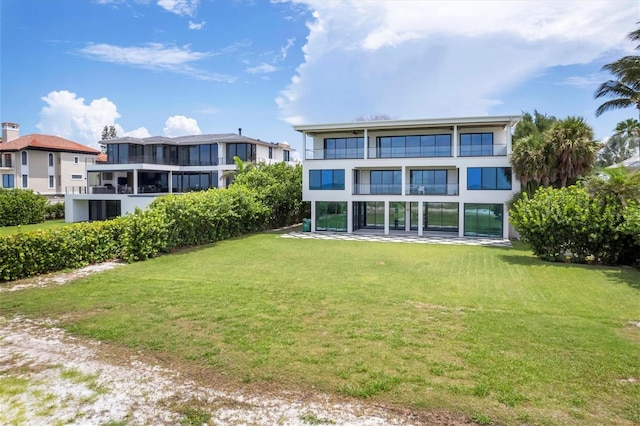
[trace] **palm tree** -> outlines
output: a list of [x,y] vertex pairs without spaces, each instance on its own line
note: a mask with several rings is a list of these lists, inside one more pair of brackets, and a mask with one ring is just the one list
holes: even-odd
[[626,137],[640,137],[640,123],[637,119],[629,118],[618,123],[615,129],[616,135],[620,135]]
[[251,162],[244,162],[239,156],[234,156],[233,160],[235,164],[235,169],[224,171],[226,172],[222,173],[219,179],[221,180],[225,179],[229,179],[232,181],[228,183],[230,183],[238,176],[243,174],[247,172],[255,166],[255,164]]
[[[632,55],[621,58],[614,62],[604,65],[601,69],[611,73],[616,78],[601,84],[594,94],[595,98],[612,98],[598,107],[596,111],[596,116],[599,116],[608,110],[631,107],[637,108],[640,114],[640,56]],[[628,34],[628,39],[632,41],[636,41],[640,40],[640,28]],[[635,48],[640,51],[640,44]]]
[[619,163],[629,158],[633,155],[634,142],[634,138],[625,137],[623,134],[615,134],[608,139],[603,145],[602,149],[597,153],[597,166],[604,167]]
[[555,123],[544,135],[548,142],[549,154],[555,157],[554,166],[549,173],[553,185],[563,187],[576,182],[578,177],[586,175],[593,167],[599,147],[599,143],[593,140],[593,129],[580,117],[568,117]]
[[621,205],[626,206],[631,201],[640,202],[640,171],[631,173],[622,165],[616,167],[608,168],[601,170],[600,174],[592,177],[584,182],[586,187],[593,195],[602,195],[604,200],[609,196],[614,196]]

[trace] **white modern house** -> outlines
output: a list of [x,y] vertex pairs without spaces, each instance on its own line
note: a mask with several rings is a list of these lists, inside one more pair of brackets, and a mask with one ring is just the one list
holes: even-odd
[[87,166],[87,184],[82,186],[67,187],[65,198],[65,216],[67,223],[91,220],[102,220],[132,212],[138,207],[145,208],[158,196],[227,186],[230,180],[222,177],[227,170],[235,170],[234,155],[246,162],[272,164],[278,162],[291,162],[289,144],[267,142],[243,136],[240,128],[238,133],[195,135],[171,138],[157,136],[145,138],[125,137],[101,141],[106,147],[106,161]]
[[507,202],[520,188],[520,184],[513,174],[509,161],[512,145],[512,130],[521,116],[487,116],[458,118],[372,121],[292,126],[301,133],[305,155],[303,163],[303,200],[311,203],[311,231],[405,233],[421,236],[426,234],[507,238],[515,235],[509,224]]

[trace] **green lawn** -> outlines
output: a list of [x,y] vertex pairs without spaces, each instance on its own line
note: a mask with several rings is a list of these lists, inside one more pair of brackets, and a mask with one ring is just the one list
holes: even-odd
[[640,274],[637,270],[539,262],[522,246],[513,249],[461,246],[285,239],[267,232],[126,266],[65,285],[1,294],[0,313],[63,318],[64,328],[76,333],[156,354],[165,361],[219,372],[237,382],[303,387],[354,396],[414,409],[444,409],[463,412],[483,423],[545,425],[550,424],[632,424],[640,422],[640,328],[629,321],[640,322]]
[[0,227],[0,236],[9,235],[18,233],[23,232],[27,232],[37,230],[51,229],[58,228],[65,226],[71,226],[71,224],[67,224],[63,218],[58,220],[52,220],[46,221],[42,223],[36,224],[14,226]]

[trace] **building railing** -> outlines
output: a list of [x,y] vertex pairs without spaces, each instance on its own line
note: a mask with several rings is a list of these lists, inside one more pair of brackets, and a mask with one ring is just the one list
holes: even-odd
[[10,168],[14,167],[12,165],[12,161],[9,159],[5,159],[4,164],[3,168],[4,167],[6,168]]
[[85,186],[65,186],[65,194],[87,194],[87,187]]
[[353,184],[353,195],[400,195],[402,192],[402,186],[395,184]]
[[405,190],[407,195],[459,195],[459,184],[455,183],[456,184],[450,183],[452,184],[407,184]]
[[494,144],[492,145],[462,145],[458,147],[458,155],[461,157],[486,156],[507,156],[507,144]]
[[159,159],[154,156],[149,156],[144,155],[140,156],[129,156],[124,162],[117,159],[109,159],[107,163],[110,164],[139,164],[143,163],[148,164],[170,165],[189,166],[215,166],[219,164],[224,164],[223,158],[204,160],[193,160],[169,158]]
[[368,149],[368,158],[419,158],[442,157],[452,157],[452,149],[450,145],[446,146],[411,147],[408,146],[400,147],[373,147]]
[[[241,160],[244,162],[246,162],[257,163],[256,158],[255,156],[244,159]],[[226,160],[226,164],[229,165],[234,165],[235,163],[233,157],[231,158],[227,158]],[[262,161],[266,160],[263,158],[261,158]],[[223,164],[225,163],[220,163]]]
[[314,160],[337,159],[364,159],[364,150],[361,148],[355,148],[353,149],[309,149],[305,151],[305,160]]

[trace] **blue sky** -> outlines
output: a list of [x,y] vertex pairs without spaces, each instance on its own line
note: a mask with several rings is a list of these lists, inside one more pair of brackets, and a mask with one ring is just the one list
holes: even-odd
[[600,1],[373,1],[281,0],[275,1],[167,0],[1,0],[1,120],[20,123],[22,134],[47,132],[96,147],[103,125],[116,125],[119,136],[175,135],[236,132],[240,126],[247,136],[275,142],[287,142],[299,150],[301,137],[290,125],[351,121],[364,115],[385,114],[399,119],[518,114],[535,110],[560,117],[580,115],[594,128],[597,139],[610,135],[617,122],[639,115],[632,109],[609,112],[596,119],[594,112],[601,101],[592,99],[597,85],[610,77],[599,68],[632,51],[634,45],[625,38],[640,19],[640,6],[637,0]]

